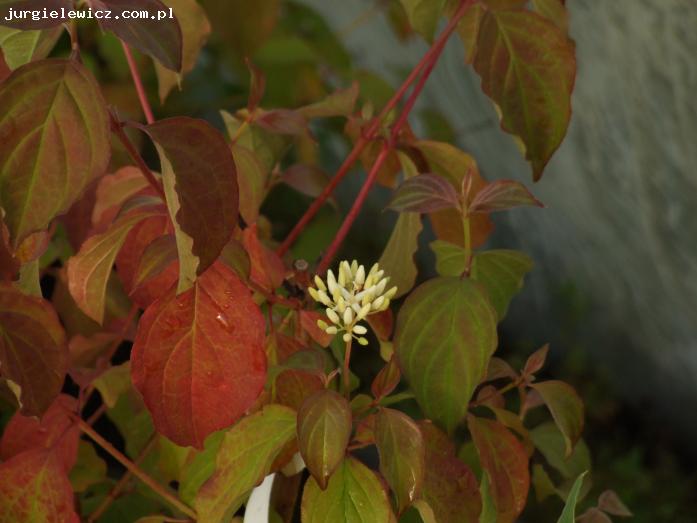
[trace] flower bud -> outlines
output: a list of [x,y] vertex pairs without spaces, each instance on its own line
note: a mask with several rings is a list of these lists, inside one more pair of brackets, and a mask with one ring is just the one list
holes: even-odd
[[343,341],[348,343],[351,339],[352,337],[350,333],[345,333],[343,336]]
[[324,321],[320,319],[317,320],[317,325],[320,329],[325,330],[329,327],[327,323]]
[[380,309],[383,304],[385,300],[384,296],[379,296],[379,297],[375,299],[372,303],[372,310],[375,311],[381,310]]
[[321,290],[326,291],[327,289],[324,283],[321,278],[317,275],[315,275],[314,280],[315,283],[318,289]]
[[368,344],[368,340],[364,337],[359,337],[358,339],[358,343],[363,346],[369,345]]
[[328,334],[333,335],[337,334],[338,330],[336,326],[330,326],[326,328],[325,331]]
[[326,313],[328,317],[332,322],[336,324],[340,324],[340,319],[338,315],[333,309],[327,307],[326,312]]
[[345,325],[349,325],[352,323],[353,319],[353,310],[350,308],[346,308],[346,309],[343,314],[343,318],[344,322]]
[[361,325],[356,325],[353,327],[353,331],[355,334],[362,335],[367,333],[367,330],[365,326]]

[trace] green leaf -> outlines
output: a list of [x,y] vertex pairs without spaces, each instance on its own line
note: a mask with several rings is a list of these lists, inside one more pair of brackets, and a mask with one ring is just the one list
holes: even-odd
[[0,48],[3,52],[5,60],[9,68],[13,70],[29,62],[45,58],[51,51],[55,45],[63,30],[61,26],[43,30],[32,30],[24,31],[0,26]]
[[326,489],[322,490],[315,480],[311,478],[306,482],[302,498],[301,511],[301,522],[306,523],[389,523],[393,517],[385,490],[375,473],[354,458],[347,457],[332,476]]
[[336,392],[329,390],[322,390],[306,399],[298,412],[297,429],[299,450],[309,470],[322,489],[326,488],[328,480],[344,457],[351,433],[352,427],[352,417],[351,408],[347,400]]
[[158,80],[158,90],[161,103],[165,101],[172,88],[180,84],[181,78],[192,70],[196,64],[200,52],[210,35],[211,27],[205,11],[196,0],[161,0],[168,7],[173,8],[175,16],[181,28],[182,38],[182,63],[180,71],[173,71],[161,65],[159,61],[155,61],[155,69]]
[[563,511],[556,523],[575,523],[575,510],[583,482],[585,476],[588,472],[582,472],[575,481],[569,494]]
[[468,427],[480,458],[482,468],[486,471],[490,484],[491,493],[496,509],[498,523],[513,523],[521,513],[526,503],[530,482],[528,466],[528,457],[523,447],[516,437],[502,424],[496,421],[468,416]]
[[584,471],[591,468],[590,454],[588,448],[583,440],[579,440],[571,455],[567,458],[565,454],[565,441],[563,436],[553,421],[539,425],[531,430],[530,435],[535,446],[545,458],[549,465],[559,471],[563,477],[568,479],[573,478]]
[[232,151],[237,169],[240,198],[240,213],[247,224],[250,225],[256,222],[259,215],[259,209],[264,199],[268,175],[268,172],[252,151],[240,145],[232,144]]
[[40,416],[48,409],[62,388],[69,358],[65,332],[51,304],[39,297],[26,296],[9,282],[0,282],[0,377],[10,380],[19,389],[18,398],[21,404],[23,415]]
[[296,110],[308,120],[315,118],[319,118],[337,116],[349,116],[353,112],[359,93],[359,85],[355,81],[349,88],[337,91],[329,95],[325,99],[310,105],[308,105],[300,108]]
[[91,443],[80,439],[78,449],[78,457],[76,465],[70,470],[69,477],[72,487],[75,492],[84,492],[89,487],[106,479],[107,467],[105,461],[99,457],[94,447]]
[[148,218],[163,214],[161,209],[156,207],[148,209],[137,209],[122,216],[104,233],[92,236],[84,242],[77,254],[69,259],[67,266],[68,282],[70,292],[76,303],[85,314],[101,324],[104,318],[107,284],[117,255],[130,231],[139,223]]
[[584,421],[584,408],[583,403],[573,387],[562,381],[552,380],[538,383],[533,383],[529,386],[536,390],[544,400],[564,438],[567,458],[571,455],[575,445],[582,433]]
[[504,318],[511,300],[522,288],[525,274],[531,270],[533,265],[532,260],[523,252],[508,250],[493,250],[476,253],[473,258],[471,274],[471,278],[483,285],[497,313],[499,321]]
[[198,491],[213,473],[216,467],[216,456],[225,436],[226,431],[218,431],[208,436],[205,441],[203,450],[196,452],[192,459],[185,464],[182,470],[180,483],[178,493],[182,500],[189,505],[193,505]]
[[199,490],[194,503],[199,523],[217,523],[230,518],[244,502],[249,493],[270,471],[273,463],[286,446],[296,438],[296,413],[291,409],[278,405],[268,405],[261,410],[243,419],[225,434],[215,459],[215,471]]
[[534,489],[537,502],[540,503],[556,493],[556,488],[544,467],[539,464],[534,464],[532,470],[532,482]]
[[[408,293],[414,285],[418,272],[414,260],[414,255],[418,248],[418,238],[423,228],[421,218],[418,213],[400,213],[391,235],[379,261],[380,266],[391,276],[391,285],[397,286],[397,293],[394,300]],[[418,172],[413,162],[404,153],[399,153],[398,157],[406,177],[411,180]]]
[[426,416],[443,425],[451,433],[465,415],[474,389],[486,375],[489,360],[497,345],[496,316],[484,291],[478,284],[468,279],[441,277],[429,281],[416,288],[405,301],[398,315],[395,338],[396,351],[401,368]]
[[454,445],[447,436],[430,422],[423,421],[418,424],[422,433],[426,449],[425,460],[425,474],[422,497],[433,511],[436,523],[451,523],[476,522],[482,509],[482,503],[476,477],[468,466],[456,457]]
[[466,250],[461,246],[457,245],[441,240],[436,240],[428,244],[436,257],[436,270],[440,276],[459,276],[463,274],[467,265]]
[[93,383],[94,387],[99,391],[104,403],[109,408],[114,408],[121,395],[129,391],[132,387],[130,375],[130,361],[123,364],[111,367],[97,378]]
[[231,150],[221,133],[205,121],[186,117],[176,117],[159,121],[144,128],[155,142],[161,160],[164,186],[170,215],[174,223],[180,264],[179,294],[191,287],[196,278],[214,262],[230,239],[238,221],[239,195],[236,169]]
[[446,209],[459,208],[458,196],[452,184],[444,178],[438,175],[426,173],[409,178],[399,186],[393,195],[387,207],[393,210],[401,212],[428,213]]
[[511,209],[516,207],[525,206],[530,206],[543,207],[542,203],[536,199],[524,185],[518,182],[511,180],[498,180],[487,185],[478,192],[468,207],[468,213],[487,213]]
[[515,10],[487,11],[480,23],[476,53],[473,59],[474,68],[482,78],[482,89],[500,108],[503,129],[519,137],[525,146],[527,159],[532,165],[534,179],[539,180],[545,167],[565,136],[571,114],[571,95],[575,81],[576,65],[574,45],[560,29],[541,15],[522,9]]
[[444,8],[446,0],[400,0],[406,12],[411,26],[429,42],[433,40],[433,37]]
[[376,417],[374,435],[380,459],[380,471],[387,481],[395,495],[397,502],[398,512],[402,512],[420,496],[424,479],[425,457],[425,448],[421,431],[414,421],[406,415],[394,409],[380,408]]
[[15,249],[31,232],[45,229],[54,217],[67,211],[94,179],[105,172],[110,156],[109,121],[105,104],[98,86],[89,72],[74,60],[51,59],[27,64],[15,70],[0,86],[0,106],[3,110],[0,120],[0,206],[6,211],[5,220]]
[[[129,45],[150,56],[172,71],[179,72],[182,68],[182,31],[176,17],[170,19],[168,7],[159,0],[87,0],[93,10],[111,11],[111,17],[99,19],[98,23],[103,30],[112,32],[120,39]],[[127,11],[149,12],[147,17],[133,18],[123,13]]]

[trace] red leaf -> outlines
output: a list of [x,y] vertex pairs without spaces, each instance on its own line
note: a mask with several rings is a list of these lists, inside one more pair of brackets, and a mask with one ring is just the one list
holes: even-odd
[[25,451],[33,449],[41,449],[52,450],[61,460],[67,474],[71,470],[77,459],[78,444],[80,433],[79,429],[67,413],[77,411],[77,401],[72,397],[65,395],[60,395],[49,408],[40,420],[17,413],[9,421],[0,440],[0,459],[5,461]]
[[79,518],[75,511],[71,484],[59,459],[54,453],[43,449],[34,449],[22,453],[0,464],[0,505],[3,509],[2,517],[4,522],[79,523]]
[[59,18],[54,18],[48,17],[35,20],[30,16],[24,18],[9,20],[4,19],[8,16],[10,9],[16,11],[39,11],[43,13],[43,9],[54,10],[59,10],[63,7],[66,11],[73,8],[73,0],[7,0],[2,3],[3,11],[0,15],[0,25],[11,27],[24,30],[33,29],[43,29],[57,26],[65,22]]
[[178,262],[176,244],[174,236],[170,234],[159,237],[146,247],[141,258],[134,277],[132,294],[137,292],[145,287],[151,287],[156,291],[157,286],[161,289],[167,289],[176,281],[178,272]]
[[[176,117],[158,121],[144,129],[157,144],[162,166],[163,178],[170,215],[188,240],[187,242],[177,230],[177,240],[181,268],[187,266],[187,257],[199,258],[195,264],[196,274],[200,274],[212,265],[230,239],[238,221],[239,197],[236,169],[231,150],[222,134],[205,121],[186,117]],[[180,291],[186,290],[191,284],[183,285],[180,281]]]
[[116,258],[115,262],[118,274],[126,290],[133,301],[144,309],[168,290],[171,285],[177,281],[178,273],[178,266],[174,267],[171,266],[149,283],[145,283],[138,288],[136,286],[139,268],[145,252],[152,243],[167,233],[172,231],[172,225],[166,214],[146,219],[131,230]]
[[511,180],[498,180],[487,185],[477,193],[468,208],[469,213],[487,213],[496,211],[500,211],[522,206],[529,206],[544,207],[544,205],[532,195],[528,189],[521,183]]
[[468,426],[479,455],[482,467],[488,474],[490,481],[492,498],[495,504],[499,523],[511,523],[515,521],[522,511],[526,503],[530,482],[528,466],[528,458],[524,448],[517,438],[503,425],[497,421],[469,416],[468,421]]
[[[119,38],[131,46],[159,61],[164,67],[178,73],[182,67],[182,49],[183,45],[181,28],[177,19],[169,17],[169,8],[159,0],[88,0],[93,10],[104,10],[111,11],[111,17],[98,20],[100,27],[104,30],[112,32]],[[125,12],[135,12],[148,11],[148,17],[134,18],[130,16],[124,16]]]
[[174,288],[151,305],[141,318],[132,353],[132,381],[142,395],[158,430],[178,445],[191,445],[201,448],[207,435],[214,431],[230,426],[252,406],[262,390],[266,379],[266,359],[264,351],[265,322],[260,309],[253,301],[249,291],[231,269],[219,262],[205,272],[191,289],[176,297]]
[[438,523],[448,523],[475,522],[479,520],[479,516],[482,507],[477,480],[470,468],[456,457],[454,447],[448,437],[430,422],[422,421],[419,426],[423,436],[426,449],[425,460],[425,473],[422,496],[433,511]]
[[0,49],[0,82],[4,81],[5,79],[6,78],[10,75],[11,71],[5,59],[2,49]]
[[48,302],[40,298],[24,295],[10,283],[0,282],[0,362],[0,375],[20,386],[21,392],[22,413],[29,415],[41,415],[46,411],[60,391],[68,365],[69,357],[66,336],[55,311]]
[[289,369],[281,372],[275,379],[275,386],[276,398],[279,403],[290,407],[297,411],[302,405],[306,399],[318,391],[324,389],[324,383],[322,377],[314,373],[297,369]]
[[460,207],[458,196],[452,184],[440,175],[425,173],[408,179],[399,186],[388,205],[388,208],[401,212],[410,212],[427,213],[447,209]]
[[255,223],[243,231],[243,244],[250,258],[251,266],[251,270],[250,279],[255,283],[267,291],[272,291],[281,285],[285,277],[285,267],[280,257],[273,251],[262,244],[259,240],[257,234],[257,225]]

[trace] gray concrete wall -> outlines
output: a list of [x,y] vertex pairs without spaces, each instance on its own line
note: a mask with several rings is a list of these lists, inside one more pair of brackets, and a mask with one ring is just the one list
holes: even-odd
[[[619,378],[622,393],[639,401],[650,400],[657,390],[659,410],[669,417],[697,406],[697,143],[697,3],[692,0],[570,0],[571,33],[577,44],[578,78],[573,100],[574,113],[566,141],[553,159],[542,180],[531,189],[549,207],[543,211],[517,211],[499,221],[498,244],[515,242],[535,258],[537,265],[528,288],[514,307],[514,329],[536,338],[558,339],[558,333],[546,318],[556,317],[552,297],[561,282],[572,281],[590,305],[582,342],[598,362]],[[462,45],[453,39],[425,90],[422,104],[438,108],[450,118],[458,133],[460,146],[475,155],[486,178],[511,178],[530,182],[530,171],[510,138],[500,131],[492,105],[480,91],[478,77],[462,62]],[[383,17],[375,16],[343,37],[357,64],[382,73],[396,85],[427,48],[423,41],[398,42]],[[372,3],[366,0],[302,0],[322,13],[336,29],[344,28]]]

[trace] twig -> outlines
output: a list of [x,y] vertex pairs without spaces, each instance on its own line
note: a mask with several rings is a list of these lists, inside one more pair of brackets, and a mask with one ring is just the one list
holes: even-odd
[[164,200],[165,196],[164,191],[161,183],[156,178],[145,162],[142,157],[126,134],[121,123],[116,118],[113,114],[110,114],[112,130],[120,140],[124,147],[150,184]]
[[122,48],[128,64],[134,84],[135,88],[137,92],[144,115],[148,124],[151,124],[155,122],[154,115],[146,94],[138,68],[131,51],[127,44],[121,41]]
[[[99,519],[111,504],[118,496],[127,484],[132,476],[131,470],[127,470],[107,495],[100,505],[90,515],[86,523],[93,523]],[[138,466],[153,447],[157,440],[154,434],[133,463]]]
[[194,510],[149,476],[124,455],[115,448],[83,420],[73,413],[69,413],[81,430],[115,459],[125,467],[136,477],[149,487],[171,505],[179,511],[196,520],[197,516]]
[[[474,0],[462,0],[458,9],[444,30],[436,41],[417,64],[393,96],[356,142],[353,148],[330,182],[313,202],[300,219],[277,250],[278,255],[285,254],[350,170],[353,165],[358,159],[366,147],[376,136],[385,118],[397,105],[412,84],[426,67],[430,64],[434,65],[441,53],[447,41],[455,30],[460,20]],[[427,77],[422,77],[424,84]]]

